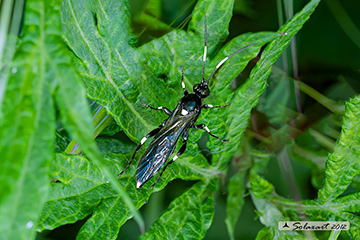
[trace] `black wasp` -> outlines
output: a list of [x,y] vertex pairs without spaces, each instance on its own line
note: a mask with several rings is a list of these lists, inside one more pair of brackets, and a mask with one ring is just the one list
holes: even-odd
[[[207,130],[209,135],[221,141],[225,142],[229,141],[226,139],[222,139],[212,134],[209,129],[205,124],[195,124],[200,114],[202,109],[215,108],[223,108],[227,106],[215,106],[208,104],[202,104],[203,99],[209,96],[210,92],[208,85],[211,78],[224,62],[242,50],[255,44],[248,45],[238,50],[221,61],[219,63],[206,81],[204,80],[206,56],[207,52],[207,33],[206,16],[205,19],[205,40],[203,60],[202,78],[200,84],[194,84],[193,89],[194,93],[189,94],[185,87],[184,80],[184,73],[182,67],[182,82],[181,80],[184,96],[180,100],[175,109],[171,111],[167,108],[162,106],[155,108],[143,103],[143,105],[157,111],[162,110],[169,116],[159,127],[153,130],[143,138],[133,154],[131,159],[126,168],[117,176],[119,177],[123,174],[133,161],[137,152],[148,138],[154,137],[152,141],[141,158],[137,167],[136,174],[136,186],[138,190],[141,187],[157,173],[165,163],[161,172],[157,179],[151,188],[157,183],[167,166],[174,162],[177,158],[185,152],[190,128]],[[183,140],[183,144],[177,154],[172,159],[165,164],[168,159],[175,149],[176,143],[181,136]]]

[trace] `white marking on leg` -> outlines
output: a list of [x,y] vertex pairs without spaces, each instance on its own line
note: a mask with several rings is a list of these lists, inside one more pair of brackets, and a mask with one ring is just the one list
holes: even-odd
[[141,145],[143,145],[147,139],[145,136],[141,141]]
[[141,184],[141,182],[139,180],[136,184],[136,187],[138,190]]
[[204,50],[203,61],[206,61],[207,50],[207,46],[204,46]]
[[156,109],[161,110],[163,109],[163,107],[159,107]]
[[209,134],[210,132],[210,131],[208,127],[206,126],[204,128]]
[[183,109],[182,108],[181,114],[183,115],[187,115],[189,112],[187,110]]
[[210,104],[206,105],[210,108],[213,108],[214,106]]
[[182,80],[181,84],[182,82],[182,88],[185,89],[186,89],[185,86],[184,82]]
[[173,161],[175,161],[178,157],[178,155],[175,155],[172,160]]
[[229,59],[229,57],[227,57],[225,58],[219,62],[219,63],[216,67],[217,70],[225,61]]

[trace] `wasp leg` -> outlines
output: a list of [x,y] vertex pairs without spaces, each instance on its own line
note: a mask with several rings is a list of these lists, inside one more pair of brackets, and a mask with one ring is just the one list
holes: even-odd
[[153,188],[160,178],[164,172],[168,165],[169,165],[174,162],[177,158],[185,152],[187,145],[188,136],[189,134],[187,130],[183,135],[183,144],[176,155],[173,158],[173,159],[166,163],[166,164],[163,168],[161,172],[155,182],[152,184],[151,189],[153,189]]
[[156,135],[161,129],[163,127],[166,120],[159,126],[159,127],[153,130],[142,139],[140,143],[136,148],[134,152],[130,161],[125,168],[118,176],[119,177],[128,169],[134,159],[137,152],[140,149],[147,139],[152,137]]
[[212,134],[209,129],[205,124],[200,124],[198,125],[194,125],[194,128],[197,129],[203,129],[207,131],[209,135],[210,135],[215,138],[223,142],[227,142],[230,140],[228,139],[222,139]]
[[214,106],[210,104],[206,104],[201,106],[202,109],[215,108],[224,108],[229,106],[231,105],[219,106]]
[[184,81],[184,75],[183,66],[181,66],[182,79],[181,82],[184,94],[184,96],[187,96],[188,95],[188,91],[186,89]]
[[158,110],[163,110],[168,116],[172,115],[172,113],[168,108],[160,106],[161,107],[155,108],[142,102],[141,103],[142,105],[149,108],[153,110],[160,111]]

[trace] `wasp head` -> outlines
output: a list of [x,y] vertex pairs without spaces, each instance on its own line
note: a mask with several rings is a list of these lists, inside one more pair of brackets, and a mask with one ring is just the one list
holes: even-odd
[[206,83],[202,83],[200,84],[196,84],[193,86],[193,90],[195,94],[202,98],[206,98],[208,95],[209,97],[210,91],[207,84]]

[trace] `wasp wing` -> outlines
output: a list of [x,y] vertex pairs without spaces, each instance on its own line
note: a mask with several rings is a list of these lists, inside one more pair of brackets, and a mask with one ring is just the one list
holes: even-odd
[[137,188],[139,188],[155,175],[161,168],[173,152],[175,148],[177,142],[186,127],[188,122],[179,120],[175,123],[163,127],[163,128],[158,135],[156,135],[141,158],[137,167],[136,176]]

